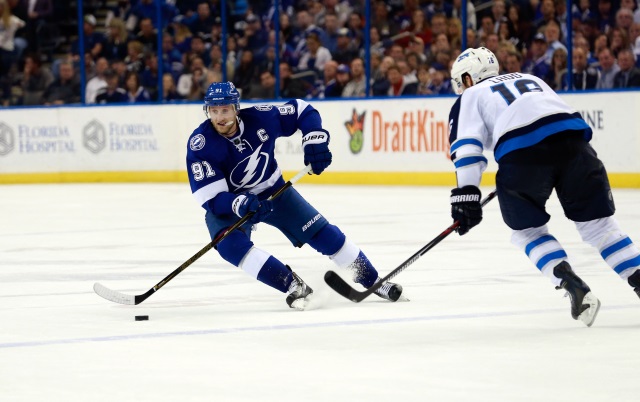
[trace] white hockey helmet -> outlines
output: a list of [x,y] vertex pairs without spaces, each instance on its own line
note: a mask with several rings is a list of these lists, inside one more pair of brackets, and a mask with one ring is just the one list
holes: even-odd
[[471,48],[466,50],[460,54],[454,63],[451,70],[451,84],[456,94],[460,95],[466,89],[463,82],[463,76],[467,74],[470,76],[474,84],[486,78],[499,75],[499,65],[496,56],[488,49],[484,47],[480,47],[476,49]]

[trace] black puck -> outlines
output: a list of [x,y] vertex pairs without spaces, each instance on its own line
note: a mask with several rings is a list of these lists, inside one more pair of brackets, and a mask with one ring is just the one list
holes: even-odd
[[149,320],[149,316],[147,315],[137,315],[139,316],[135,316],[135,321],[145,321]]

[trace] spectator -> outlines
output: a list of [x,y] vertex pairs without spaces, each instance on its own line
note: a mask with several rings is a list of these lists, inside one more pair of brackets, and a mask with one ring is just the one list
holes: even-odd
[[567,52],[563,48],[559,48],[554,51],[551,62],[549,71],[544,79],[547,84],[556,91],[562,90],[563,86],[561,79],[567,68]]
[[30,51],[38,51],[40,46],[41,40],[42,39],[39,35],[53,15],[53,0],[22,0],[26,7],[27,11],[26,30],[27,28],[27,40]]
[[251,95],[249,99],[275,99],[275,78],[273,74],[270,70],[265,70],[260,73],[260,84],[251,89]]
[[265,47],[268,41],[268,33],[262,25],[262,22],[259,17],[254,14],[249,14],[246,18],[246,26],[244,30],[244,36],[247,41],[246,48],[253,51],[254,53],[261,52]]
[[596,89],[612,89],[614,86],[614,78],[616,74],[620,71],[620,67],[618,66],[615,58],[612,53],[610,49],[605,47],[598,54],[598,58],[600,69],[600,79],[596,85]]
[[446,71],[447,67],[440,65],[430,69],[429,72],[431,76],[431,83],[428,88],[435,94],[440,95],[453,93],[450,80],[446,76],[447,72]]
[[[157,10],[157,5],[155,0],[138,0],[133,6],[130,13],[132,20],[133,26],[137,26],[140,20],[146,18],[150,18],[155,21]],[[161,2],[161,16],[163,23],[162,29],[178,15],[178,11],[176,7],[167,0],[157,0]]]
[[535,21],[535,26],[538,31],[543,29],[550,21],[556,21],[556,10],[554,0],[542,0],[540,6],[541,18]]
[[411,34],[396,40],[396,43],[406,48],[414,38],[420,38],[423,43],[431,43],[432,37],[432,33],[427,21],[426,22],[424,11],[420,9],[417,9],[412,12],[410,25],[401,32]]
[[184,71],[184,66],[182,60],[182,56],[179,51],[175,48],[174,43],[174,39],[168,32],[163,33],[162,48],[163,72],[169,72],[173,75],[174,79],[180,75]]
[[387,71],[387,79],[389,83],[389,88],[386,95],[389,96],[394,96],[415,95],[417,88],[417,83],[407,83],[403,77],[397,65],[392,65]]
[[[196,100],[190,98],[197,96],[198,92],[198,88],[193,88],[195,82],[197,87],[201,86],[199,80],[203,79],[205,65],[202,59],[198,57],[194,57],[189,64],[189,72],[181,75],[178,80],[177,87],[178,93],[185,98],[191,100]],[[201,76],[194,78],[197,75],[198,69]],[[203,92],[201,87],[199,92]],[[236,79],[238,75],[236,71]]]
[[84,17],[83,27],[84,35],[84,49],[81,55],[79,45],[79,38],[73,42],[71,47],[74,61],[76,62],[81,61],[85,54],[90,54],[91,58],[95,60],[103,55],[104,45],[106,41],[104,35],[95,30],[97,23],[95,16],[89,14]]
[[123,23],[123,25],[127,31],[133,31],[135,27],[135,18],[131,18],[131,25],[125,25],[125,21],[127,21],[130,19],[131,9],[131,2],[128,0],[118,0],[116,5],[109,8],[106,15],[105,20],[105,27],[109,29],[114,18],[120,19]]
[[340,64],[347,64],[356,57],[358,56],[358,50],[353,41],[350,31],[346,28],[341,28],[338,32],[338,36],[336,44],[336,49],[332,55],[335,61]]
[[191,41],[193,36],[191,32],[188,27],[179,21],[175,21],[174,24],[174,44],[176,49],[182,54],[188,53],[191,48]]
[[59,78],[55,79],[47,88],[42,95],[43,101],[45,105],[59,105],[80,103],[80,84],[79,80],[74,74],[73,62],[65,60],[59,64]]
[[148,54],[145,58],[145,68],[139,77],[141,86],[147,91],[149,95],[152,100],[158,100],[158,82],[159,78],[158,63],[158,58],[157,54]]
[[447,33],[448,41],[452,49],[459,53],[462,48],[462,24],[460,20],[452,18],[447,21]]
[[378,31],[383,39],[391,37],[399,32],[399,28],[390,16],[389,13],[390,9],[387,5],[385,1],[381,0],[377,0],[373,7],[371,26],[377,28]]
[[[433,0],[425,9],[426,14],[428,20],[431,20],[433,16],[438,14],[445,15],[447,19],[452,17],[453,10],[453,6],[450,1],[445,2],[444,0]],[[495,0],[494,3],[498,2],[504,0]]]
[[100,104],[121,103],[127,102],[127,95],[125,90],[119,86],[120,79],[116,71],[112,70],[106,70],[104,75],[107,83],[106,87],[101,89],[96,96],[96,103]]
[[517,51],[511,51],[507,53],[505,69],[507,73],[514,73],[521,72],[522,62],[522,58],[521,54]]
[[211,62],[209,53],[205,42],[202,38],[197,36],[192,36],[190,43],[190,49],[185,55],[188,60],[195,56],[199,57],[203,60],[205,65],[210,65]]
[[617,60],[620,70],[614,77],[614,88],[635,88],[640,87],[640,69],[634,66],[635,62],[633,52],[629,49],[623,49],[619,51]]
[[418,67],[417,74],[418,81],[416,91],[416,95],[432,95],[433,93],[430,88],[431,82],[431,76],[429,72],[429,66],[423,64]]
[[16,47],[15,34],[17,30],[25,26],[25,22],[12,14],[10,6],[5,0],[0,0],[0,89],[2,93],[2,105],[6,106],[10,103],[9,99],[11,96],[11,86],[12,68],[16,60],[18,59],[19,47]]
[[588,66],[587,57],[585,51],[579,47],[574,47],[572,54],[572,65],[573,69],[572,73],[573,77],[572,76],[573,83],[570,85],[566,72],[561,79],[563,86],[563,90],[566,90],[570,88],[573,90],[582,90],[595,89],[600,78],[600,74],[597,69]]
[[44,92],[54,80],[53,74],[51,72],[47,67],[43,67],[40,55],[37,53],[30,53],[25,57],[21,84],[23,94],[22,105],[39,105],[43,104],[43,94]]
[[336,75],[334,80],[330,80],[326,85],[324,93],[324,98],[337,98],[341,97],[345,87],[349,81],[350,76],[349,75],[350,71],[347,65],[342,64],[337,67],[336,71]]
[[240,63],[235,72],[233,82],[236,87],[241,91],[242,96],[248,98],[251,86],[256,81],[258,72],[256,64],[254,63],[253,52],[249,50],[244,50],[241,55]]
[[175,81],[172,74],[167,72],[163,74],[163,90],[162,101],[167,102],[176,101],[184,99],[177,91]]
[[153,22],[151,18],[146,17],[139,20],[139,30],[136,36],[136,40],[140,42],[143,46],[143,52],[148,53],[157,51],[157,33],[154,27]]
[[196,13],[184,20],[184,22],[189,28],[192,34],[196,36],[199,36],[205,39],[210,39],[211,32],[215,23],[215,17],[211,11],[211,5],[205,1],[201,1],[197,6]]
[[144,55],[143,53],[144,49],[142,43],[136,40],[133,40],[127,43],[127,55],[124,60],[128,71],[141,72],[144,67]]
[[335,81],[338,65],[335,61],[331,60],[326,63],[324,68],[322,80],[320,84],[315,87],[314,91],[313,96],[321,99],[325,97],[325,92],[328,85],[333,81]]
[[334,14],[326,14],[324,21],[324,28],[325,36],[323,39],[323,44],[330,52],[332,54],[335,52],[337,44],[338,32],[340,28],[338,16]]
[[524,62],[523,72],[531,74],[543,79],[546,77],[550,69],[550,61],[547,57],[547,41],[542,32],[535,35],[535,36],[531,44],[530,52],[531,56],[528,60]]
[[356,58],[351,61],[350,66],[351,79],[346,85],[342,93],[342,97],[366,97],[366,78],[364,68],[364,62],[361,58]]
[[126,58],[127,54],[128,33],[123,20],[114,16],[110,21],[107,28],[106,39],[104,43],[104,49],[103,53],[109,62],[117,59],[122,60]]
[[563,49],[565,53],[567,53],[567,49],[563,43],[561,43],[561,33],[559,24],[554,20],[550,20],[544,27],[544,34],[547,41],[548,47],[547,52],[547,56],[550,60],[557,49]]
[[125,81],[125,87],[127,98],[128,103],[145,103],[151,101],[151,97],[147,90],[141,85],[140,78],[137,72],[133,71],[129,71],[126,76]]
[[598,26],[599,31],[604,33],[608,33],[609,29],[614,25],[614,20],[612,14],[612,9],[611,0],[597,0],[597,8],[596,19]]
[[109,63],[105,57],[100,57],[95,64],[95,69],[96,75],[87,82],[85,90],[85,103],[90,104],[95,104],[97,95],[100,90],[107,87],[107,83],[105,73],[109,67]]
[[634,21],[633,18],[634,18],[632,10],[628,8],[619,8],[615,15],[616,27],[621,29],[627,33],[628,33],[630,28]]
[[372,94],[375,96],[385,96],[389,88],[389,82],[387,79],[387,72],[390,67],[396,63],[393,58],[389,56],[385,56],[382,60],[376,71],[375,69],[372,75],[373,81],[371,88]]
[[292,73],[291,68],[288,63],[280,63],[279,69],[280,75],[280,97],[290,99],[298,98],[302,99],[305,98],[308,92],[303,82],[296,78],[292,77]]
[[614,55],[618,55],[619,51],[630,48],[630,44],[627,32],[619,27],[614,27],[610,29],[608,35],[609,47],[612,51]]
[[318,35],[314,33],[310,33],[306,39],[306,49],[303,51],[298,64],[298,70],[311,70],[320,74],[324,69],[324,65],[329,61],[332,60],[331,54],[328,49],[327,49],[321,45]]
[[[471,29],[475,32],[477,25],[476,10],[474,5],[472,1],[467,1],[467,28]],[[453,5],[452,18],[461,20],[462,16],[462,10],[461,12],[462,4],[462,0],[453,0],[452,5]]]

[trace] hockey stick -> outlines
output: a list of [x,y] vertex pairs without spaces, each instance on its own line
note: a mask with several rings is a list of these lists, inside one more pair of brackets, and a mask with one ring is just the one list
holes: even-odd
[[[96,282],[93,288],[96,294],[112,302],[129,305],[136,305],[140,304],[197,260],[225,238],[232,232],[243,225],[255,213],[251,212],[244,216],[228,229],[213,240],[154,286],[146,292],[140,295],[129,295],[108,288],[101,284]],[[269,197],[269,200],[276,198],[304,176],[311,171],[311,165],[306,165],[303,169],[287,182],[277,191]]]
[[[365,291],[358,291],[354,289],[343,279],[336,273],[330,270],[325,273],[324,280],[332,289],[344,297],[356,303],[360,302],[373,293],[389,280],[396,276],[416,261],[423,255],[454,231],[459,225],[459,221],[456,221],[430,242],[383,278]],[[483,207],[496,196],[496,189],[485,197],[480,203]]]

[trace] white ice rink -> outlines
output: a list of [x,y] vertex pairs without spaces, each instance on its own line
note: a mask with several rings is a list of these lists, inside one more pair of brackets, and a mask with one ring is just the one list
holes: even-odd
[[[324,271],[335,268],[330,261],[307,247],[295,250],[275,229],[261,225],[253,240],[294,268],[315,290],[314,310],[301,312],[289,310],[282,295],[225,262],[212,250],[139,306],[116,305],[97,296],[92,289],[94,281],[128,294],[144,293],[208,243],[202,211],[191,198],[188,183],[176,184],[102,184],[1,186],[0,196],[0,402],[31,401],[173,401],[283,401],[287,402],[432,401],[637,401],[640,397],[640,299],[607,267],[595,250],[582,243],[573,225],[565,219],[554,195],[550,203],[552,232],[565,247],[575,269],[603,302],[599,316],[591,329],[570,318],[569,303],[510,242],[510,232],[501,220],[497,199],[486,205],[484,222],[464,237],[452,234],[397,277],[411,302],[392,304],[372,296],[358,305],[340,297],[323,283]],[[317,186],[307,176],[295,187],[366,252],[382,274],[387,274],[450,225],[448,188]],[[618,220],[631,237],[640,243],[639,190],[614,190]],[[150,322],[134,322],[134,315],[150,315]]]

